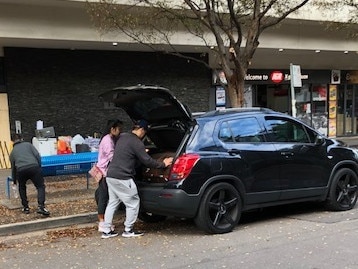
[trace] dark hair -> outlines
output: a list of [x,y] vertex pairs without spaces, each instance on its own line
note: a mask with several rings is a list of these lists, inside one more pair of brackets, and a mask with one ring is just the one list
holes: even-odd
[[133,129],[137,129],[142,128],[146,131],[148,131],[149,127],[150,127],[147,121],[143,119],[140,120],[134,123]]
[[21,134],[17,133],[12,133],[11,136],[11,141],[14,141],[12,142],[17,141],[22,141],[23,139]]
[[117,119],[111,119],[107,121],[107,125],[102,135],[100,140],[102,140],[102,139],[105,135],[109,134],[112,128],[122,127],[123,123],[121,120]]

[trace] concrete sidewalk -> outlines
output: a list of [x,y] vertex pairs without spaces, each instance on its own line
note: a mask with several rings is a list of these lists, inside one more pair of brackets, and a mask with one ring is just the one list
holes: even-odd
[[336,139],[344,142],[350,147],[358,147],[358,136],[351,136],[353,137],[348,137],[338,138]]
[[17,223],[6,224],[0,225],[0,236],[5,236],[14,235],[18,234],[44,230],[69,226],[83,224],[92,223],[95,225],[97,218],[97,212],[87,213],[67,216],[55,217],[47,217],[47,218],[30,221],[26,221]]
[[[87,213],[75,215],[56,217],[50,217],[42,219],[31,221],[24,221],[24,222],[0,225],[0,236],[16,234],[36,231],[48,229],[73,225],[91,223],[96,224],[97,216],[97,212],[91,212]],[[5,194],[6,183],[6,179],[11,173],[11,169],[0,169],[0,198],[3,203],[7,203],[8,208],[11,208],[11,203],[14,203],[8,199]],[[349,146],[358,148],[358,137],[344,137],[337,139],[345,142]],[[74,198],[64,196],[60,198],[62,202],[66,199],[74,199]],[[13,208],[21,208],[20,204],[18,201]],[[51,196],[47,202],[48,203],[55,203],[56,199],[51,201]],[[89,192],[88,195],[93,198],[93,193]]]
[[[51,216],[43,218],[39,216],[39,219],[8,224],[0,225],[0,236],[10,235],[30,232],[74,225],[92,223],[95,225],[97,220],[97,212],[89,212],[76,215],[58,216],[55,217]],[[76,180],[81,182],[79,183],[77,189],[54,190],[54,193],[47,191],[46,196],[46,205],[74,201],[85,199],[94,198],[94,194],[96,183],[90,185],[90,189],[86,189],[86,180],[85,177]],[[11,196],[10,200],[6,195],[6,179],[11,173],[11,169],[0,169],[0,204],[11,210],[18,210],[18,214],[22,214],[20,210],[22,207],[19,198],[15,199],[10,188]],[[34,203],[37,191],[33,185],[29,182],[28,195],[30,203],[30,208],[36,208],[37,204]],[[52,181],[52,184],[62,183],[66,183],[65,178],[63,182],[62,180],[56,181]],[[46,182],[47,189],[51,189],[50,182]],[[66,182],[71,182],[71,179]]]

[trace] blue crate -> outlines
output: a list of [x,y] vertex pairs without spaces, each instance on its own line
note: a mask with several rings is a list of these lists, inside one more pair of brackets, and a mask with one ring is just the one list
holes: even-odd
[[[61,175],[82,174],[86,174],[87,180],[87,190],[89,187],[89,179],[88,172],[97,161],[98,159],[98,152],[85,152],[83,153],[68,154],[45,156],[41,157],[41,164],[42,172],[43,176],[57,176]],[[6,194],[10,199],[10,182],[13,179],[9,176],[6,182],[7,185],[6,190]]]
[[48,156],[43,156],[41,159],[41,164],[42,170],[44,175],[54,175],[63,174],[80,173],[80,172],[84,173],[89,171],[94,163],[96,163],[98,158],[98,152],[86,152],[84,153],[68,154]]
[[50,166],[42,166],[42,172],[44,176],[52,176],[61,175],[74,174],[78,174],[87,173],[96,162],[97,161],[90,161],[92,162],[84,163],[75,163],[61,164],[57,164]]
[[41,157],[41,162],[42,162],[41,166],[44,167],[52,166],[57,165],[78,164],[85,163],[92,163],[97,162],[98,156],[98,152],[83,152],[85,153],[65,154],[57,155],[45,156]]

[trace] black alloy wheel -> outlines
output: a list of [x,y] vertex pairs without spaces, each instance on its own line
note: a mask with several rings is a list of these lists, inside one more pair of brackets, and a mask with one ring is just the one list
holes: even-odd
[[206,232],[211,233],[218,233],[216,234],[226,233],[232,231],[238,223],[241,216],[242,204],[241,198],[238,192],[235,187],[230,184],[226,183],[219,183],[209,187],[205,193],[200,204],[198,213],[195,219],[195,222],[197,226]]
[[355,172],[348,168],[341,169],[335,174],[331,185],[327,202],[328,207],[333,210],[340,211],[348,210],[352,209],[355,205],[357,201],[358,187],[358,177]]

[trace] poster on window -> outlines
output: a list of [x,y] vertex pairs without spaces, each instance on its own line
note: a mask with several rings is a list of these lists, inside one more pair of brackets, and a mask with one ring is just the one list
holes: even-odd
[[213,84],[216,85],[220,84],[223,85],[221,84],[227,85],[227,80],[225,74],[223,70],[214,70],[213,73]]
[[337,107],[336,106],[336,101],[329,101],[329,119],[335,119],[336,117],[337,112],[336,111]]
[[336,135],[336,119],[329,119],[329,131],[328,136],[331,137],[335,137]]
[[340,84],[341,80],[341,71],[339,70],[332,70],[331,73],[331,84]]
[[331,101],[335,101],[337,98],[337,86],[335,85],[330,85],[329,88],[329,100]]
[[347,72],[346,77],[347,83],[352,84],[357,84],[358,82],[358,70],[355,70]]
[[226,104],[226,96],[225,89],[222,87],[216,87],[216,106],[225,106]]

